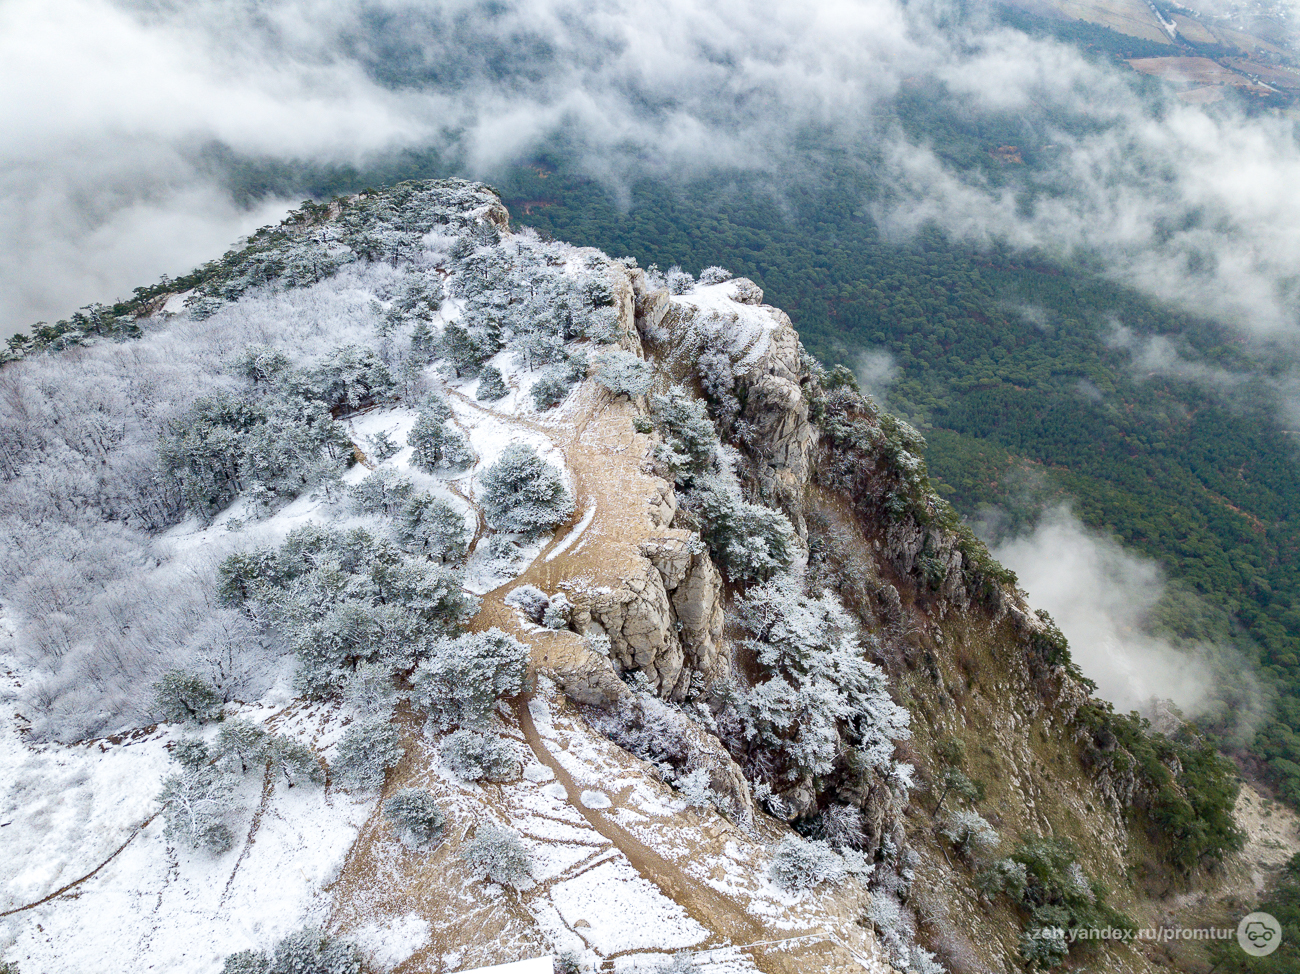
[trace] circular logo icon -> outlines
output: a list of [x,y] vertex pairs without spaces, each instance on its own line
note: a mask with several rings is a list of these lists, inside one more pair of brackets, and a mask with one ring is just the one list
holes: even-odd
[[1273,953],[1280,944],[1282,936],[1282,927],[1278,920],[1270,914],[1262,912],[1253,912],[1240,921],[1237,931],[1237,938],[1240,946],[1247,955],[1262,957]]

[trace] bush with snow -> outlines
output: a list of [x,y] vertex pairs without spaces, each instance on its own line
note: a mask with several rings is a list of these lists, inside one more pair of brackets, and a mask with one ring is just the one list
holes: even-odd
[[595,379],[613,394],[636,398],[648,392],[653,382],[654,372],[650,364],[638,356],[620,349],[614,349],[606,353],[596,360]]
[[472,537],[463,513],[448,502],[427,493],[414,495],[403,507],[398,516],[397,530],[402,542],[442,562],[459,562],[465,558]]
[[383,803],[383,814],[403,845],[413,849],[426,848],[435,844],[441,839],[446,825],[446,815],[428,790],[417,788],[406,788],[396,792]]
[[182,723],[206,723],[221,719],[223,702],[214,687],[200,676],[180,670],[173,670],[166,673],[153,686],[156,707],[164,721]]
[[488,365],[481,370],[475,393],[476,400],[487,402],[496,402],[508,395],[510,391],[501,372],[494,366]]
[[518,609],[533,623],[541,624],[550,599],[541,589],[529,584],[514,588],[504,599],[505,604]]
[[472,874],[479,878],[486,878],[500,885],[521,888],[530,883],[532,876],[532,857],[527,847],[518,833],[511,829],[486,821],[479,826],[472,840],[462,848],[461,857],[467,865]]
[[283,777],[290,788],[300,784],[323,784],[325,780],[325,772],[314,750],[307,744],[285,736],[274,735],[268,744],[267,755],[274,770]]
[[165,777],[157,799],[162,805],[161,812],[165,822],[164,835],[170,840],[217,854],[227,851],[234,843],[235,835],[227,820],[236,807],[235,788],[238,778],[214,766],[203,764],[182,768],[181,772]]
[[361,791],[374,791],[382,788],[387,771],[401,760],[405,752],[401,745],[399,730],[385,719],[367,719],[353,723],[344,734],[337,746],[331,769],[347,787]]
[[733,277],[731,272],[719,266],[711,266],[703,269],[699,275],[699,283],[703,285],[711,285],[725,282]]
[[794,554],[794,529],[785,513],[743,500],[733,476],[709,474],[699,478],[693,488],[681,497],[681,509],[690,515],[698,526],[701,538],[708,546],[715,562],[730,581],[737,582],[762,581],[790,567]]
[[563,592],[560,592],[550,598],[543,613],[541,624],[550,630],[563,630],[569,627],[572,615],[573,605]]
[[742,644],[753,654],[761,675],[751,690],[736,697],[723,721],[732,751],[740,755],[743,768],[778,794],[806,778],[826,775],[839,760],[857,774],[895,775],[894,742],[910,737],[908,712],[893,703],[883,671],[866,660],[856,624],[835,596],[828,592],[816,597],[804,594],[800,580],[786,574],[750,589],[736,604],[735,621],[749,634]]
[[506,740],[495,736],[466,729],[449,734],[441,743],[440,752],[444,764],[463,780],[501,782],[516,779],[521,771],[521,763]]
[[386,431],[382,430],[364,439],[365,452],[370,460],[377,463],[381,463],[397,455],[401,450],[401,445]]
[[306,928],[288,935],[277,944],[269,957],[261,951],[243,951],[227,956],[221,974],[362,974],[364,967],[362,955],[356,946],[349,941],[333,938],[314,928]]
[[540,457],[531,445],[515,444],[506,448],[498,459],[483,474],[480,490],[480,504],[487,520],[496,530],[531,535],[536,535],[552,529],[568,520],[574,509],[573,501],[558,469]]
[[265,763],[270,745],[271,738],[263,727],[251,721],[241,718],[235,718],[224,721],[218,733],[215,744],[216,761],[224,767],[241,774]]
[[996,847],[1001,841],[999,836],[990,823],[975,811],[961,810],[947,814],[939,828],[940,834],[952,842],[958,854],[965,855],[977,852],[986,852]]
[[463,435],[451,425],[450,420],[442,419],[430,413],[421,413],[407,435],[407,444],[413,447],[412,462],[416,467],[430,473],[443,469],[461,468],[472,461],[472,454],[468,443]]
[[554,366],[545,370],[531,386],[530,393],[535,408],[539,411],[545,411],[558,405],[567,397],[575,382],[575,376],[570,368],[563,366]]
[[359,513],[393,516],[413,497],[414,485],[410,479],[385,468],[380,468],[347,490],[352,507]]
[[861,855],[850,852],[846,854],[838,853],[823,841],[803,839],[797,836],[786,836],[776,847],[768,873],[773,882],[784,891],[794,893],[828,882],[840,882],[853,872],[866,872],[868,868]]
[[398,698],[391,671],[381,663],[361,663],[345,681],[342,694],[343,700],[367,718],[389,718]]
[[859,848],[865,837],[863,816],[860,808],[851,805],[835,804],[824,810],[817,823],[816,837],[827,842],[831,847],[839,850],[847,848]]
[[662,439],[656,450],[656,457],[667,466],[679,486],[689,486],[695,477],[713,468],[717,461],[719,444],[717,434],[704,403],[692,397],[681,388],[674,386],[667,394],[652,396],[650,400],[653,420]]
[[673,265],[665,274],[665,281],[670,292],[674,294],[687,294],[695,287],[695,281],[691,274],[682,270],[679,266]]
[[430,658],[417,667],[412,678],[413,701],[428,714],[431,727],[440,729],[480,726],[488,721],[499,698],[517,696],[525,687],[529,658],[529,649],[512,636],[495,627],[485,631],[433,641],[429,647]]

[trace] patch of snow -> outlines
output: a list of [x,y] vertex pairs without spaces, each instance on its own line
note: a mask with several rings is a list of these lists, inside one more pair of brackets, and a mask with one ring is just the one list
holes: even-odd
[[589,808],[596,809],[605,809],[612,807],[612,802],[610,798],[602,792],[591,790],[584,790],[581,794],[580,799],[583,805]]
[[400,964],[430,942],[430,924],[414,912],[403,916],[394,918],[383,924],[372,922],[349,932],[348,936],[362,951],[371,963],[383,969],[394,967]]
[[545,561],[549,562],[564,552],[587,530],[595,516],[598,504],[593,503],[584,513],[577,525],[545,556]]
[[654,885],[639,875],[629,863],[620,859],[603,863],[573,878],[557,884],[548,892],[552,901],[569,928],[583,919],[591,925],[582,935],[603,955],[638,949],[680,949],[703,942],[709,935],[708,931],[688,915],[680,905],[664,896]]

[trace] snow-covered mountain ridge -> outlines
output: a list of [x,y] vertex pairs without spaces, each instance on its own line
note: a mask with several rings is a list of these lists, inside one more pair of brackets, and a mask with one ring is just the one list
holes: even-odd
[[[1097,881],[1119,888],[1132,859],[1158,850],[1130,816],[1184,780],[1134,768],[1139,746],[1072,668],[1063,639],[928,486],[917,431],[878,410],[843,370],[823,371],[755,284],[709,267],[697,279],[509,230],[507,210],[486,186],[452,181],[414,184],[304,208],[196,274],[185,292],[153,295],[142,317],[62,333],[0,372],[6,678],[14,715],[0,733],[0,820],[7,849],[0,877],[0,946],[20,971],[281,971],[300,947],[324,970],[454,971],[549,953],[580,969],[979,971],[1030,960],[1045,903],[1071,924],[1115,919]],[[1149,970],[1141,954],[1119,947],[1105,954],[1109,970]],[[1121,888],[1123,909],[1144,904]]]

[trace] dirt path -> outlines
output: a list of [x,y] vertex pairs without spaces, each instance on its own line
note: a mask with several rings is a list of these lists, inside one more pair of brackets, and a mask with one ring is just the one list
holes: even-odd
[[771,939],[765,927],[722,894],[688,875],[677,866],[633,836],[600,810],[586,807],[578,797],[582,791],[561,763],[550,751],[537,729],[528,706],[528,697],[515,700],[514,711],[526,741],[539,762],[549,768],[566,791],[569,805],[582,816],[593,829],[611,843],[642,876],[657,887],[664,895],[678,904],[699,924],[714,934],[704,949],[715,947],[714,938],[749,952],[759,969],[767,974],[796,974],[807,966],[787,949],[793,944],[826,937],[821,931],[796,932],[779,939]]

